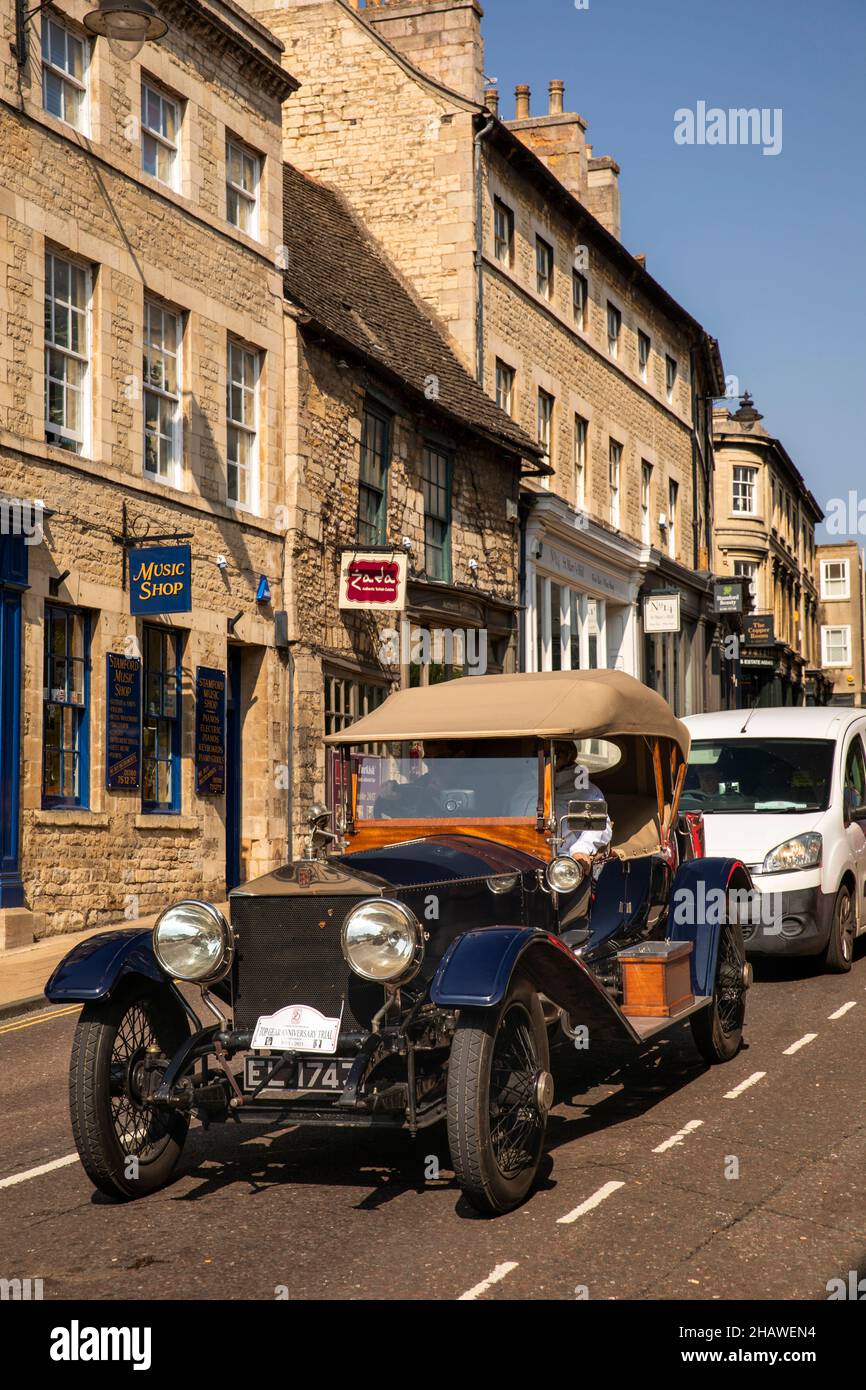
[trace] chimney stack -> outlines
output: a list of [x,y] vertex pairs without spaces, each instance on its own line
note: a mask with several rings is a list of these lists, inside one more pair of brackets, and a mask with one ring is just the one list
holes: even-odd
[[498,88],[494,86],[490,86],[485,89],[485,105],[492,115],[498,117],[499,113],[499,95]]
[[517,121],[530,119],[530,100],[531,94],[530,87],[524,83],[516,87],[515,92],[516,109],[515,110],[515,118]]
[[551,80],[549,84],[549,115],[554,116],[562,115],[564,111],[564,81],[560,80]]

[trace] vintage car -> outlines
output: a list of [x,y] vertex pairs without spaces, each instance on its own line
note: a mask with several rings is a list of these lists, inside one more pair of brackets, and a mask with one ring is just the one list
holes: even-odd
[[[71,1060],[71,1121],[82,1164],[98,1189],[123,1199],[151,1192],[170,1181],[191,1120],[395,1128],[417,1132],[446,1120],[452,1167],[466,1197],[481,1213],[503,1213],[526,1199],[538,1170],[554,1093],[549,1040],[565,1036],[579,1049],[613,1041],[636,1049],[688,1018],[697,1048],[710,1063],[728,1060],[740,1049],[749,974],[736,909],[736,895],[752,887],[740,861],[702,857],[700,816],[678,816],[690,736],[660,696],[620,671],[589,671],[473,677],[393,694],[371,714],[330,739],[335,808],[313,807],[304,857],[230,894],[230,922],[209,902],[184,901],[164,910],[152,932],[132,928],[97,936],[77,946],[56,969],[45,991],[53,1002],[82,1001]],[[197,987],[213,1021],[203,1027],[181,988]]]

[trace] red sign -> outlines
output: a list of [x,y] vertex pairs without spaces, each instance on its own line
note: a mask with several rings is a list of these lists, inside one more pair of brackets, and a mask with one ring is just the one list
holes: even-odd
[[372,608],[402,610],[405,605],[405,596],[407,572],[407,557],[403,555],[381,555],[356,553],[343,556],[341,568],[340,609]]

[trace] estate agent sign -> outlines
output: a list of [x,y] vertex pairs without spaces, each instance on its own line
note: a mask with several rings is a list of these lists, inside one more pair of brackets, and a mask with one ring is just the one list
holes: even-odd
[[106,786],[108,790],[137,790],[141,782],[141,730],[142,716],[141,693],[141,659],[109,652],[106,657]]
[[353,551],[343,554],[341,563],[339,608],[343,610],[381,609],[400,612],[405,608],[408,567],[408,556],[404,554]]
[[144,546],[129,550],[131,613],[147,615],[187,612],[191,611],[191,551],[189,545]]
[[195,759],[196,779],[196,791],[198,795],[224,796],[226,784],[226,747],[225,730],[226,718],[226,672],[217,669],[198,667],[196,673]]

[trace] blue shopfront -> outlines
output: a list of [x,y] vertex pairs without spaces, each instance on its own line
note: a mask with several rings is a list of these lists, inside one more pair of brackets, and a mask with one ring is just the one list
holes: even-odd
[[25,904],[20,867],[21,700],[22,667],[21,597],[28,584],[28,549],[23,536],[0,534],[0,909],[19,908]]

